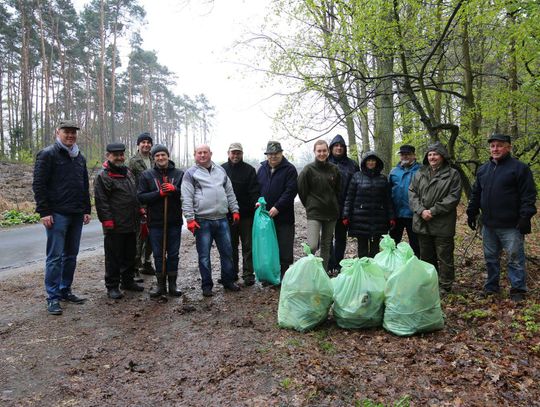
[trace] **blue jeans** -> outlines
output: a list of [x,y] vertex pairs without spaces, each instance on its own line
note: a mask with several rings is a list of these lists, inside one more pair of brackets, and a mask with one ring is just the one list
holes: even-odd
[[52,213],[54,223],[50,229],[46,229],[47,239],[46,254],[45,277],[45,286],[49,301],[50,300],[60,299],[63,295],[70,293],[76,266],[76,260],[79,249],[83,223],[83,214],[73,214],[65,215],[57,213]]
[[223,285],[234,284],[235,274],[233,263],[231,238],[228,223],[226,218],[216,220],[196,219],[201,228],[195,232],[196,244],[198,255],[199,266],[202,282],[202,289],[212,289],[213,285],[211,269],[210,252],[213,240],[215,242],[220,255],[221,269],[221,280]]
[[526,282],[524,242],[524,236],[515,228],[492,228],[484,226],[482,231],[484,255],[487,271],[487,280],[484,286],[485,291],[499,292],[500,268],[500,255],[503,249],[507,252],[508,262],[508,276],[513,290],[523,291],[527,291]]
[[[179,249],[181,241],[181,226],[171,225],[167,225],[166,272],[168,276],[177,276],[179,259]],[[155,265],[156,275],[161,276],[162,274],[163,260],[163,227],[151,227],[149,230],[149,239],[152,249]]]

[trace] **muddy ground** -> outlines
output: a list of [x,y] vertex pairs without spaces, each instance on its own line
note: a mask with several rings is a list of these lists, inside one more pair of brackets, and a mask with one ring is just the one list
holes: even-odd
[[[180,283],[184,296],[164,304],[149,300],[147,292],[154,280],[146,276],[144,293],[129,293],[120,301],[107,299],[103,281],[104,265],[102,254],[88,256],[79,261],[73,290],[89,299],[84,305],[66,304],[63,316],[51,316],[46,313],[42,266],[10,271],[0,278],[0,406],[100,406],[104,405],[253,406],[319,406],[426,405],[478,406],[509,405],[523,406],[540,405],[540,302],[539,298],[540,226],[537,218],[527,242],[530,294],[526,303],[517,306],[510,302],[506,292],[500,298],[482,299],[479,295],[484,277],[480,240],[466,228],[464,215],[460,215],[456,249],[457,280],[455,293],[442,300],[447,323],[443,331],[405,338],[397,337],[381,329],[347,330],[338,328],[330,316],[327,323],[308,333],[280,329],[277,325],[278,289],[256,285],[235,293],[224,292],[216,283],[214,298],[202,298],[193,237],[187,233],[182,239]],[[296,258],[301,256],[301,242],[305,240],[305,228],[297,227]],[[214,282],[219,278],[219,263],[214,253]],[[297,224],[303,224],[303,214],[299,207]],[[349,258],[354,254],[352,241],[347,249]]]

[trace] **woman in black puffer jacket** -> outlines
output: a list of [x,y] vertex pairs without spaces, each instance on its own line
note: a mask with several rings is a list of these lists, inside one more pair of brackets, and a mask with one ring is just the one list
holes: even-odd
[[382,235],[387,233],[393,222],[395,223],[392,206],[391,187],[385,175],[381,173],[384,165],[381,159],[373,152],[369,152],[364,155],[361,164],[361,171],[354,174],[349,185],[343,211],[343,224],[348,227],[349,236],[358,238],[358,257],[374,257],[379,250],[379,242]]

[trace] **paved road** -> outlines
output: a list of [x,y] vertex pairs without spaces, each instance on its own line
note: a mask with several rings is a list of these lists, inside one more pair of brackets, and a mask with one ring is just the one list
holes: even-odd
[[[0,272],[13,268],[20,267],[33,263],[44,262],[45,258],[46,242],[46,235],[43,225],[39,224],[14,228],[0,229]],[[101,223],[94,218],[88,225],[83,226],[83,230],[80,248],[80,253],[87,251],[95,251],[103,246],[103,239]]]

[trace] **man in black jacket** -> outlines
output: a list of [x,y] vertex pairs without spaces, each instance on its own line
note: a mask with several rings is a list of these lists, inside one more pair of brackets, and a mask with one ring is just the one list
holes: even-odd
[[133,174],[125,165],[125,145],[121,143],[112,143],[107,146],[106,160],[101,171],[97,175],[94,183],[95,203],[98,217],[102,224],[104,235],[105,269],[105,283],[109,297],[113,299],[121,299],[123,295],[119,288],[132,291],[143,291],[143,287],[136,284],[133,279],[135,271],[136,237],[138,226],[138,212],[139,206],[136,195],[136,182]]
[[255,282],[252,258],[252,230],[255,206],[259,196],[259,187],[255,170],[252,166],[243,161],[243,149],[241,143],[232,143],[229,148],[228,153],[228,161],[222,165],[231,181],[233,188],[239,207],[239,211],[241,219],[239,223],[230,222],[231,237],[233,252],[233,263],[236,275],[238,278],[239,268],[239,260],[238,247],[240,239],[242,246],[242,268],[243,270],[242,277],[246,286],[252,286]]
[[[167,293],[167,283],[168,281],[168,295],[177,297],[183,294],[177,288],[177,279],[182,226],[181,185],[184,172],[175,167],[175,163],[169,159],[169,150],[163,145],[157,144],[150,150],[155,163],[154,167],[143,172],[139,180],[138,192],[137,194],[139,201],[147,206],[147,212],[149,231],[149,236],[156,268],[157,288],[149,292],[152,298],[157,298]],[[164,225],[167,225],[166,247],[163,251]],[[167,282],[163,274],[164,262],[167,277]],[[165,201],[167,201],[167,216],[165,219]],[[165,250],[165,259],[163,255]]]
[[53,315],[62,315],[62,310],[59,300],[75,303],[83,303],[84,299],[72,293],[71,287],[73,280],[83,224],[88,224],[91,219],[91,209],[88,176],[85,158],[80,152],[76,143],[78,124],[68,119],[59,122],[56,131],[56,142],[41,151],[37,154],[34,170],[33,189],[36,202],[36,210],[40,215],[47,232],[47,255],[45,269],[45,287],[48,295],[47,304],[48,312]]
[[340,211],[339,218],[335,225],[334,236],[334,241],[332,245],[328,267],[329,271],[338,271],[342,268],[339,263],[343,259],[346,247],[347,239],[347,226],[344,225],[341,220],[343,217],[343,210],[349,184],[354,174],[360,170],[358,164],[347,156],[347,147],[342,136],[338,134],[334,138],[329,145],[330,153],[328,162],[335,164],[338,168],[341,180],[340,193],[338,200]]
[[511,285],[510,295],[512,300],[516,302],[523,301],[527,290],[526,281],[524,243],[524,235],[531,233],[531,219],[536,212],[536,188],[531,170],[527,165],[511,156],[511,136],[500,134],[492,134],[488,140],[491,159],[478,169],[467,210],[468,224],[471,229],[476,230],[477,216],[481,210],[482,230],[484,254],[487,271],[487,280],[484,286],[485,295],[499,294],[500,266],[500,254],[503,248],[508,255],[508,275]]

